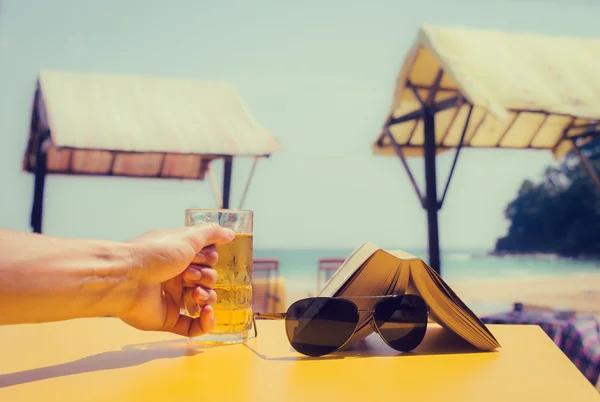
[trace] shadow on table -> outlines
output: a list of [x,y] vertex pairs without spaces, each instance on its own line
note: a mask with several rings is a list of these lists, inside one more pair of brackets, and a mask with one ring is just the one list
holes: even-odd
[[318,357],[310,357],[299,354],[290,347],[289,352],[293,355],[277,356],[269,357],[268,346],[263,348],[258,346],[258,339],[252,344],[243,344],[257,356],[263,360],[284,361],[337,360],[347,358],[358,358],[381,357],[435,355],[458,354],[491,353],[494,352],[481,351],[463,339],[452,332],[439,327],[437,328],[429,328],[423,342],[417,348],[410,352],[398,352],[387,345],[377,334],[373,334],[362,341],[352,346],[345,350],[336,352],[329,355]]
[[202,349],[210,346],[192,342],[187,339],[173,340],[127,345],[120,350],[105,352],[75,360],[70,362],[0,375],[0,388],[54,378],[90,372],[126,368],[144,364],[154,360],[176,358],[184,356],[193,356],[202,353]]

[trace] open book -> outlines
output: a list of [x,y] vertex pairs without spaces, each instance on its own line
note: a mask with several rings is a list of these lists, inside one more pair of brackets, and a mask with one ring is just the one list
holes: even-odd
[[[431,318],[443,327],[453,332],[481,350],[492,350],[501,346],[485,325],[459,298],[433,269],[420,259],[402,251],[383,250],[370,243],[364,243],[350,254],[343,264],[338,268],[317,296],[341,297],[362,296],[376,296],[413,294],[421,296],[429,306]],[[370,334],[373,330],[369,323],[373,313],[361,312],[357,331],[346,345],[352,345]],[[378,300],[369,298],[356,298],[351,300],[356,303],[360,310],[372,310]]]

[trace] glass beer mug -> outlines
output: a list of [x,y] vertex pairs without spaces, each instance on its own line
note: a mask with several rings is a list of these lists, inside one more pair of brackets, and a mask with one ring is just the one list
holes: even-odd
[[[214,310],[216,321],[216,327],[209,333],[194,339],[199,340],[220,343],[238,343],[247,340],[249,331],[252,327],[252,290],[253,254],[253,212],[246,210],[212,209],[186,209],[185,226],[192,226],[207,222],[216,223],[223,227],[232,229],[235,233],[235,237],[230,243],[217,245],[218,255],[218,261],[214,267],[217,272],[217,281],[214,289],[218,295]],[[190,305],[186,299],[186,314],[192,317],[197,317],[199,313],[194,304]]]

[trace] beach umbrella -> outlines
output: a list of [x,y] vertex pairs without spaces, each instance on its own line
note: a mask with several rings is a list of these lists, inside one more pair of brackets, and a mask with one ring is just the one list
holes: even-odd
[[[34,194],[31,217],[31,225],[34,232],[42,233],[43,201],[46,175],[54,174],[88,176],[116,176],[134,178],[149,178],[203,180],[208,171],[219,207],[229,208],[233,158],[240,156],[253,157],[255,162],[241,200],[245,197],[257,161],[279,151],[280,145],[252,115],[235,89],[229,83],[199,82],[188,79],[163,78],[144,76],[69,72],[65,71],[42,71],[39,75],[34,93],[29,135],[23,162],[23,169],[35,175]],[[220,159],[224,163],[222,187],[222,195],[210,169],[211,163]]]
[[[595,39],[508,33],[494,30],[479,30],[461,27],[443,27],[423,25],[405,58],[397,79],[391,107],[373,147],[375,155],[399,157],[423,207],[427,211],[429,263],[439,274],[441,270],[439,250],[438,213],[443,204],[461,148],[533,149],[551,151],[557,160],[573,149],[580,157],[584,166],[600,191],[600,178],[579,148],[600,131],[600,76],[597,72],[597,64],[600,60],[600,39]],[[438,198],[436,173],[436,155],[453,149],[455,156],[442,195]],[[425,168],[425,192],[421,192],[407,163],[409,157],[423,157]]]

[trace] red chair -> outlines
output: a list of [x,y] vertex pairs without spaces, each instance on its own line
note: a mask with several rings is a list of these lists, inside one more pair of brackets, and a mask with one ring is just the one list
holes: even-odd
[[279,259],[271,258],[254,258],[253,263],[253,273],[252,278],[253,286],[252,307],[254,311],[269,312],[269,306],[277,303],[281,297],[278,292],[277,280],[279,277]]

